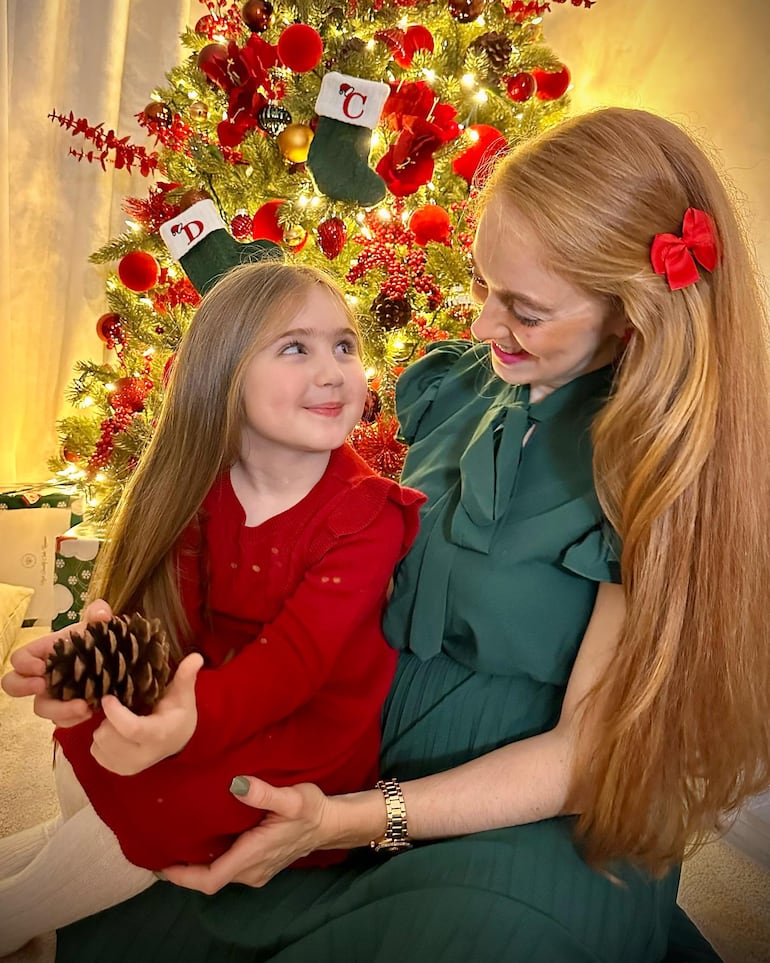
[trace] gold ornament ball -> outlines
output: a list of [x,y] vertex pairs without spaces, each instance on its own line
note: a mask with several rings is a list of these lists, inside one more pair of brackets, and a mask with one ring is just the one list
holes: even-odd
[[304,124],[297,123],[288,125],[277,137],[277,142],[280,150],[285,159],[293,163],[304,163],[307,159],[310,147],[314,134],[310,127]]
[[197,100],[191,104],[189,108],[189,115],[192,120],[199,121],[205,120],[208,116],[208,108],[206,104]]

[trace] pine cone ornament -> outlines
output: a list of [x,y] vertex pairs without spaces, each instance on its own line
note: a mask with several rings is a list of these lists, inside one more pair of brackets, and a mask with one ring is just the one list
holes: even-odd
[[381,327],[388,330],[403,326],[411,320],[412,306],[407,298],[390,298],[381,292],[371,304],[370,311],[372,315]]
[[169,678],[169,643],[158,619],[148,620],[137,614],[114,617],[109,621],[89,623],[82,633],[71,632],[70,637],[57,640],[46,666],[48,694],[63,701],[82,697],[95,708],[99,708],[103,695],[114,694],[124,705],[137,711],[149,711],[162,696]]
[[502,75],[507,72],[512,48],[512,40],[504,34],[496,31],[490,31],[480,35],[469,45],[469,49],[479,54],[485,54],[489,65],[489,74],[483,78],[484,82],[497,82]]

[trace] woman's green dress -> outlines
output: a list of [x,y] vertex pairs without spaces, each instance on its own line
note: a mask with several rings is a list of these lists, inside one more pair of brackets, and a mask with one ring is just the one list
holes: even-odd
[[[384,716],[383,771],[404,780],[449,768],[504,744],[544,731],[556,724],[570,672],[602,581],[619,581],[619,567],[593,486],[590,423],[607,396],[612,372],[608,367],[580,377],[535,404],[528,404],[528,388],[509,386],[492,374],[487,347],[445,341],[401,375],[397,400],[403,436],[411,444],[402,480],[428,494],[419,538],[399,570],[385,621],[386,635],[403,654]],[[675,906],[678,872],[656,882],[626,864],[611,867],[620,884],[588,868],[573,845],[571,818],[562,818],[423,845],[388,859],[360,850],[344,865],[322,870],[286,870],[261,891],[234,885],[212,898],[195,897],[162,883],[126,904],[62,931],[58,960],[271,960],[277,963],[521,961],[525,963],[652,963],[657,960],[717,960]],[[668,946],[672,921],[679,936]]]

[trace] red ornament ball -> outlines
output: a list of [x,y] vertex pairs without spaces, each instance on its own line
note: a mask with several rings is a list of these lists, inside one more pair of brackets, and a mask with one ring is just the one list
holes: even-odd
[[413,54],[419,51],[434,52],[434,38],[429,29],[423,25],[414,25],[407,28],[405,44],[406,48]]
[[278,40],[278,55],[283,65],[296,73],[303,73],[311,71],[320,63],[323,53],[323,42],[319,33],[307,24],[298,23],[289,26],[282,32]]
[[347,236],[347,229],[343,220],[337,216],[320,222],[317,228],[318,243],[324,255],[330,260],[335,258],[342,252]]
[[76,464],[79,460],[80,456],[75,450],[69,449],[66,446],[61,449],[61,458],[71,464]]
[[526,71],[522,71],[512,76],[505,78],[505,84],[508,95],[514,102],[525,102],[531,98],[535,92],[537,85],[534,77]]
[[159,278],[160,268],[155,258],[147,252],[141,251],[134,251],[124,256],[118,264],[118,275],[124,286],[136,292],[144,292],[155,286]]
[[273,5],[267,0],[249,0],[243,5],[241,16],[248,29],[254,33],[261,33],[268,29],[272,24],[273,20]]
[[507,148],[507,141],[500,131],[489,125],[480,124],[470,126],[466,130],[471,140],[471,146],[455,158],[452,165],[453,171],[464,179],[470,185],[479,169],[483,176],[487,167],[491,167],[491,161]]
[[571,78],[569,70],[566,66],[562,66],[558,71],[547,71],[536,68],[532,70],[532,75],[536,83],[537,89],[536,94],[538,99],[546,101],[556,100],[565,94],[569,86]]
[[218,43],[211,43],[202,48],[198,54],[197,65],[210,81],[223,88],[228,85],[227,65],[228,59],[228,51],[225,45]]
[[281,198],[265,202],[256,212],[252,220],[251,232],[253,240],[266,239],[278,243],[282,243],[284,239],[283,230],[278,221],[278,210],[285,201]]
[[244,211],[239,211],[233,218],[231,222],[231,230],[234,237],[238,240],[243,240],[251,235],[252,225],[252,218]]
[[97,320],[96,327],[96,331],[98,338],[110,347],[117,343],[122,343],[124,336],[121,317],[116,313],[105,313]]
[[409,221],[409,228],[414,235],[416,241],[419,245],[424,246],[431,241],[443,243],[448,239],[451,228],[451,222],[448,212],[438,205],[425,205],[414,212]]

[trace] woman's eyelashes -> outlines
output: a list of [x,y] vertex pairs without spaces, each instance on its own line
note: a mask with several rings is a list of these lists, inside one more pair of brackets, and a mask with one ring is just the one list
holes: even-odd
[[542,319],[524,316],[516,311],[513,307],[508,307],[509,312],[518,322],[527,327],[536,327],[542,323]]
[[[519,323],[527,327],[535,327],[542,323],[543,319],[526,315],[517,310],[514,304],[503,301],[504,305],[509,314]],[[475,269],[470,269],[470,275],[472,286],[472,292],[478,301],[483,302],[486,298],[488,294],[488,288],[487,284],[481,276],[477,273]]]

